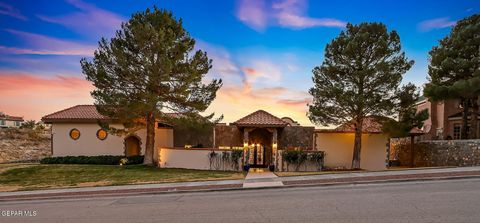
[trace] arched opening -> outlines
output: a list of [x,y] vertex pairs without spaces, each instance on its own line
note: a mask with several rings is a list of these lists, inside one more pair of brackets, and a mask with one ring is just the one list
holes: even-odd
[[133,135],[126,137],[125,140],[125,155],[128,157],[132,156],[136,156],[140,155],[141,148],[140,145],[140,139],[137,137]]
[[268,167],[269,164],[272,164],[272,146],[271,148],[272,142],[272,133],[265,128],[257,128],[249,132],[249,138],[248,143],[250,148],[249,150],[250,154],[249,159],[249,164],[253,167],[258,167],[263,168]]

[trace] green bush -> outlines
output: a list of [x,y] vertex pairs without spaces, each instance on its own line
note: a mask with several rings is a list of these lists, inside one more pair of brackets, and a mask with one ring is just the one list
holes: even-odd
[[[108,165],[118,165],[121,159],[126,157],[124,156],[101,155],[103,156],[76,156],[54,157],[48,157],[41,160],[40,163],[45,164],[85,164]],[[144,156],[134,156],[126,158],[128,159],[127,165],[138,164],[142,164],[143,162]]]

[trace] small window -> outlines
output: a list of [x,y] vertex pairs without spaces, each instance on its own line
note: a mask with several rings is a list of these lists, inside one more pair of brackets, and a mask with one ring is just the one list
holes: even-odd
[[1,126],[5,126],[6,124],[5,120],[0,120],[0,124]]
[[71,139],[75,140],[79,139],[80,135],[80,131],[77,129],[72,129],[69,134]]
[[105,140],[106,139],[108,135],[107,131],[103,129],[99,129],[96,134],[97,138],[101,140]]
[[453,138],[456,139],[460,139],[461,137],[461,125],[459,124],[454,124],[453,133]]

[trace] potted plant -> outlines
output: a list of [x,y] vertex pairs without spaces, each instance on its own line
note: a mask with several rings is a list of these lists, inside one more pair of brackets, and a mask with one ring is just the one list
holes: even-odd
[[243,167],[243,170],[247,172],[249,171],[250,167],[250,165],[249,164],[245,164]]

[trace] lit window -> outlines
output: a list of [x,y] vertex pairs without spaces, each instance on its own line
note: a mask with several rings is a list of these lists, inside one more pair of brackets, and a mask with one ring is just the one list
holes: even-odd
[[103,129],[99,129],[96,134],[97,138],[101,140],[105,140],[106,139],[108,135],[107,131],[106,131]]
[[73,129],[69,132],[71,133],[69,134],[72,139],[75,140],[79,139],[80,135],[80,131],[77,129]]

